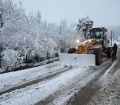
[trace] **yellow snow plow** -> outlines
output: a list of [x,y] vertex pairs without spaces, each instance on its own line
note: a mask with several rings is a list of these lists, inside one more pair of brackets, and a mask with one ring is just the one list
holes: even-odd
[[[89,29],[89,34],[87,36],[85,35],[86,40],[82,42],[79,44],[77,49],[75,48],[70,48],[68,51],[68,53],[61,53],[60,56],[60,62],[65,65],[69,65],[82,66],[82,67],[85,66],[91,66],[100,65],[103,61],[103,55],[105,55],[110,58],[112,55],[112,51],[111,47],[108,46],[109,42],[105,34],[107,31],[108,30],[103,27],[99,27],[101,28],[93,28]],[[88,32],[88,28],[86,31],[85,29],[85,34],[87,30]]]

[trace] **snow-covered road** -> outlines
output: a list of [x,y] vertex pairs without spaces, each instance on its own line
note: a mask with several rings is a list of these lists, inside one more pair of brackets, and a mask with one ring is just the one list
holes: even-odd
[[[83,69],[82,69],[75,68],[71,70],[59,75],[59,76],[53,78],[49,80],[40,82],[40,83],[30,86],[27,87],[22,89],[16,90],[13,92],[8,93],[1,96],[0,99],[1,99],[0,102],[1,102],[0,104],[4,105],[8,104],[9,105],[24,105],[22,104],[27,105],[34,104],[41,100],[42,100],[49,96],[53,94],[57,91],[62,89],[62,87],[64,87],[68,86],[72,83],[73,79],[77,80],[76,79],[75,77],[79,75],[82,71],[83,73]],[[84,70],[86,70],[85,68]]]
[[49,75],[50,76],[54,74],[56,74],[65,70],[66,70],[63,66],[59,65],[59,63],[57,62],[55,63],[42,66],[29,69],[19,71],[2,74],[0,74],[0,94],[4,93],[4,92],[13,88],[14,87],[20,86],[24,84],[32,82],[34,80],[45,78]]
[[[38,80],[40,76],[48,75],[52,72],[53,73],[60,71],[58,70],[63,71],[55,75],[48,79],[43,79],[43,80],[25,87],[23,88],[19,88],[11,91],[7,93],[3,93],[0,97],[0,105],[63,105],[67,104],[70,99],[91,81],[97,77],[99,75],[100,75],[103,70],[105,65],[111,62],[107,61],[100,70],[95,70],[100,68],[98,67],[96,68],[92,67],[88,68],[84,68],[76,67],[70,68],[66,70],[62,69],[65,68],[59,64],[59,62],[34,68],[23,71],[19,71],[10,73],[5,73],[7,74],[0,75],[0,80],[1,84],[0,89],[1,92],[5,90],[15,86],[19,84],[26,83],[34,79]],[[3,88],[6,86],[8,88]]]

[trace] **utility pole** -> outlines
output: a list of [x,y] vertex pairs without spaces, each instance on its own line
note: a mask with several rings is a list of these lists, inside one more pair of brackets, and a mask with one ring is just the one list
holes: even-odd
[[0,28],[4,27],[3,26],[2,16],[2,12],[0,12]]
[[112,43],[113,35],[113,31],[111,29],[111,38],[110,36],[111,41],[111,45],[112,47]]
[[60,43],[59,48],[59,54],[61,52],[62,44],[62,39],[61,32],[62,34],[62,29],[63,28],[59,27],[59,39],[60,37],[59,41],[59,45]]
[[[2,16],[2,12],[0,12],[0,37],[1,35],[1,30],[3,26]],[[2,43],[0,43],[0,67],[1,69],[1,65],[2,53],[3,50]]]
[[[0,11],[0,35],[1,33],[2,21],[2,15]],[[0,69],[1,67],[1,58],[2,58],[1,54],[2,50],[1,49],[1,43],[0,46]]]

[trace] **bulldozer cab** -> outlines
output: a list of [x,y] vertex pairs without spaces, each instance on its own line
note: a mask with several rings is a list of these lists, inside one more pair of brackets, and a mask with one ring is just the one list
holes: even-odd
[[103,39],[104,38],[107,31],[108,30],[103,27],[100,28],[92,28],[90,31],[90,37],[91,39],[95,38],[96,39]]

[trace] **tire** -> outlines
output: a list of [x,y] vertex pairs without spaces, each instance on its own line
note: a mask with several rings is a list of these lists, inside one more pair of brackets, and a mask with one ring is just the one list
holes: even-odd
[[99,49],[98,48],[95,52],[95,55],[96,65],[100,65],[103,61],[103,51]]
[[107,57],[110,58],[112,57],[112,49],[113,48],[109,47],[107,49]]
[[70,54],[75,53],[76,53],[77,50],[74,48],[70,48],[68,51],[68,53],[72,53]]

